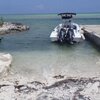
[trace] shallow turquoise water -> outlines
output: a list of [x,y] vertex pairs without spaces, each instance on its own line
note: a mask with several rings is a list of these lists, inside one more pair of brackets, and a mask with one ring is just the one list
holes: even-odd
[[[54,27],[60,23],[61,21],[59,17],[55,15],[3,15],[6,21],[16,22],[20,22],[22,23],[30,26],[30,30],[28,31],[14,34],[14,33],[7,35],[4,36],[4,38],[0,44],[0,51],[3,52],[7,52],[11,53],[13,57],[12,70],[15,74],[16,73],[26,76],[32,77],[38,79],[42,78],[40,79],[48,78],[48,76],[52,76],[60,74],[70,76],[99,76],[100,74],[100,52],[95,48],[87,41],[82,42],[82,43],[70,46],[71,45],[66,44],[62,45],[56,44],[50,42],[49,36]],[[95,14],[94,18],[88,15],[78,15],[78,17],[74,19],[74,21],[80,24],[100,24],[100,15],[97,16],[98,17],[97,19]]]

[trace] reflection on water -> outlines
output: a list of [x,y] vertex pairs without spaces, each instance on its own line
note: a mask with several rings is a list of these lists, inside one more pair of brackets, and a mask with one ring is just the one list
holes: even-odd
[[[36,20],[35,18],[23,19],[25,20],[20,19],[20,20],[16,18],[16,21],[24,23],[30,26],[30,30],[25,32],[13,34],[15,33],[13,33],[9,35],[4,36],[4,38],[2,42],[0,44],[0,50],[4,52],[8,52],[12,54],[13,58],[12,71],[16,73],[16,72],[22,75],[30,77],[30,76],[37,79],[48,79],[48,77],[61,74],[63,75],[72,76],[90,76],[99,75],[100,69],[100,62],[99,64],[100,58],[100,52],[95,49],[88,41],[85,41],[82,43],[77,44],[73,45],[69,45],[67,44],[61,45],[53,43],[51,43],[49,37],[50,33],[53,29],[60,21],[61,20],[56,19],[54,20],[49,18],[47,19],[40,19]],[[10,19],[11,21],[14,19]],[[79,21],[77,20],[76,20],[77,22]]]

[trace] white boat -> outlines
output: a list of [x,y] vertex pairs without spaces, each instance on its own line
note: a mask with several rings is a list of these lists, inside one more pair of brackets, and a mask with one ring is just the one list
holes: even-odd
[[73,15],[76,15],[76,13],[59,13],[61,14],[57,14],[61,16],[64,21],[64,22],[55,27],[50,36],[52,42],[62,42],[60,43],[65,42],[67,42],[71,44],[83,41],[84,39],[85,41],[85,38],[81,31],[81,29],[79,25],[71,21],[71,17],[72,19]]

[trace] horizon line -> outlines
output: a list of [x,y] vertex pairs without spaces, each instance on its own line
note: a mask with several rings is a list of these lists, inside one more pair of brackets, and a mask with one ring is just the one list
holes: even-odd
[[[1,13],[0,15],[16,15],[16,14],[20,15],[24,15],[29,14],[27,15],[38,14],[57,14],[61,12],[57,12],[55,13]],[[77,14],[95,14],[100,13],[100,12],[74,12]],[[65,13],[64,11],[63,13]]]

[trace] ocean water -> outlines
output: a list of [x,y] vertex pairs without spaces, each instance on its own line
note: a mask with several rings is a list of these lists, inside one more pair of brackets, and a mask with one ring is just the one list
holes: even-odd
[[[12,72],[16,74],[16,73],[27,77],[32,78],[35,80],[48,80],[48,77],[52,77],[56,75],[65,75],[69,77],[72,76],[76,77],[80,77],[99,76],[100,74],[100,51],[95,48],[90,42],[86,41],[83,42],[78,44],[73,45],[63,44],[63,45],[52,43],[51,42],[49,37],[51,32],[54,28],[54,27],[60,23],[61,23],[61,19],[55,14],[40,14],[34,15],[3,15],[2,16],[6,21],[23,23],[24,24],[30,26],[30,30],[25,32],[8,34],[3,36],[4,38],[0,44],[0,51],[2,52],[6,52],[11,53],[13,57],[13,61],[11,69]],[[100,14],[79,14],[73,20],[79,24],[99,24],[100,26]]]

